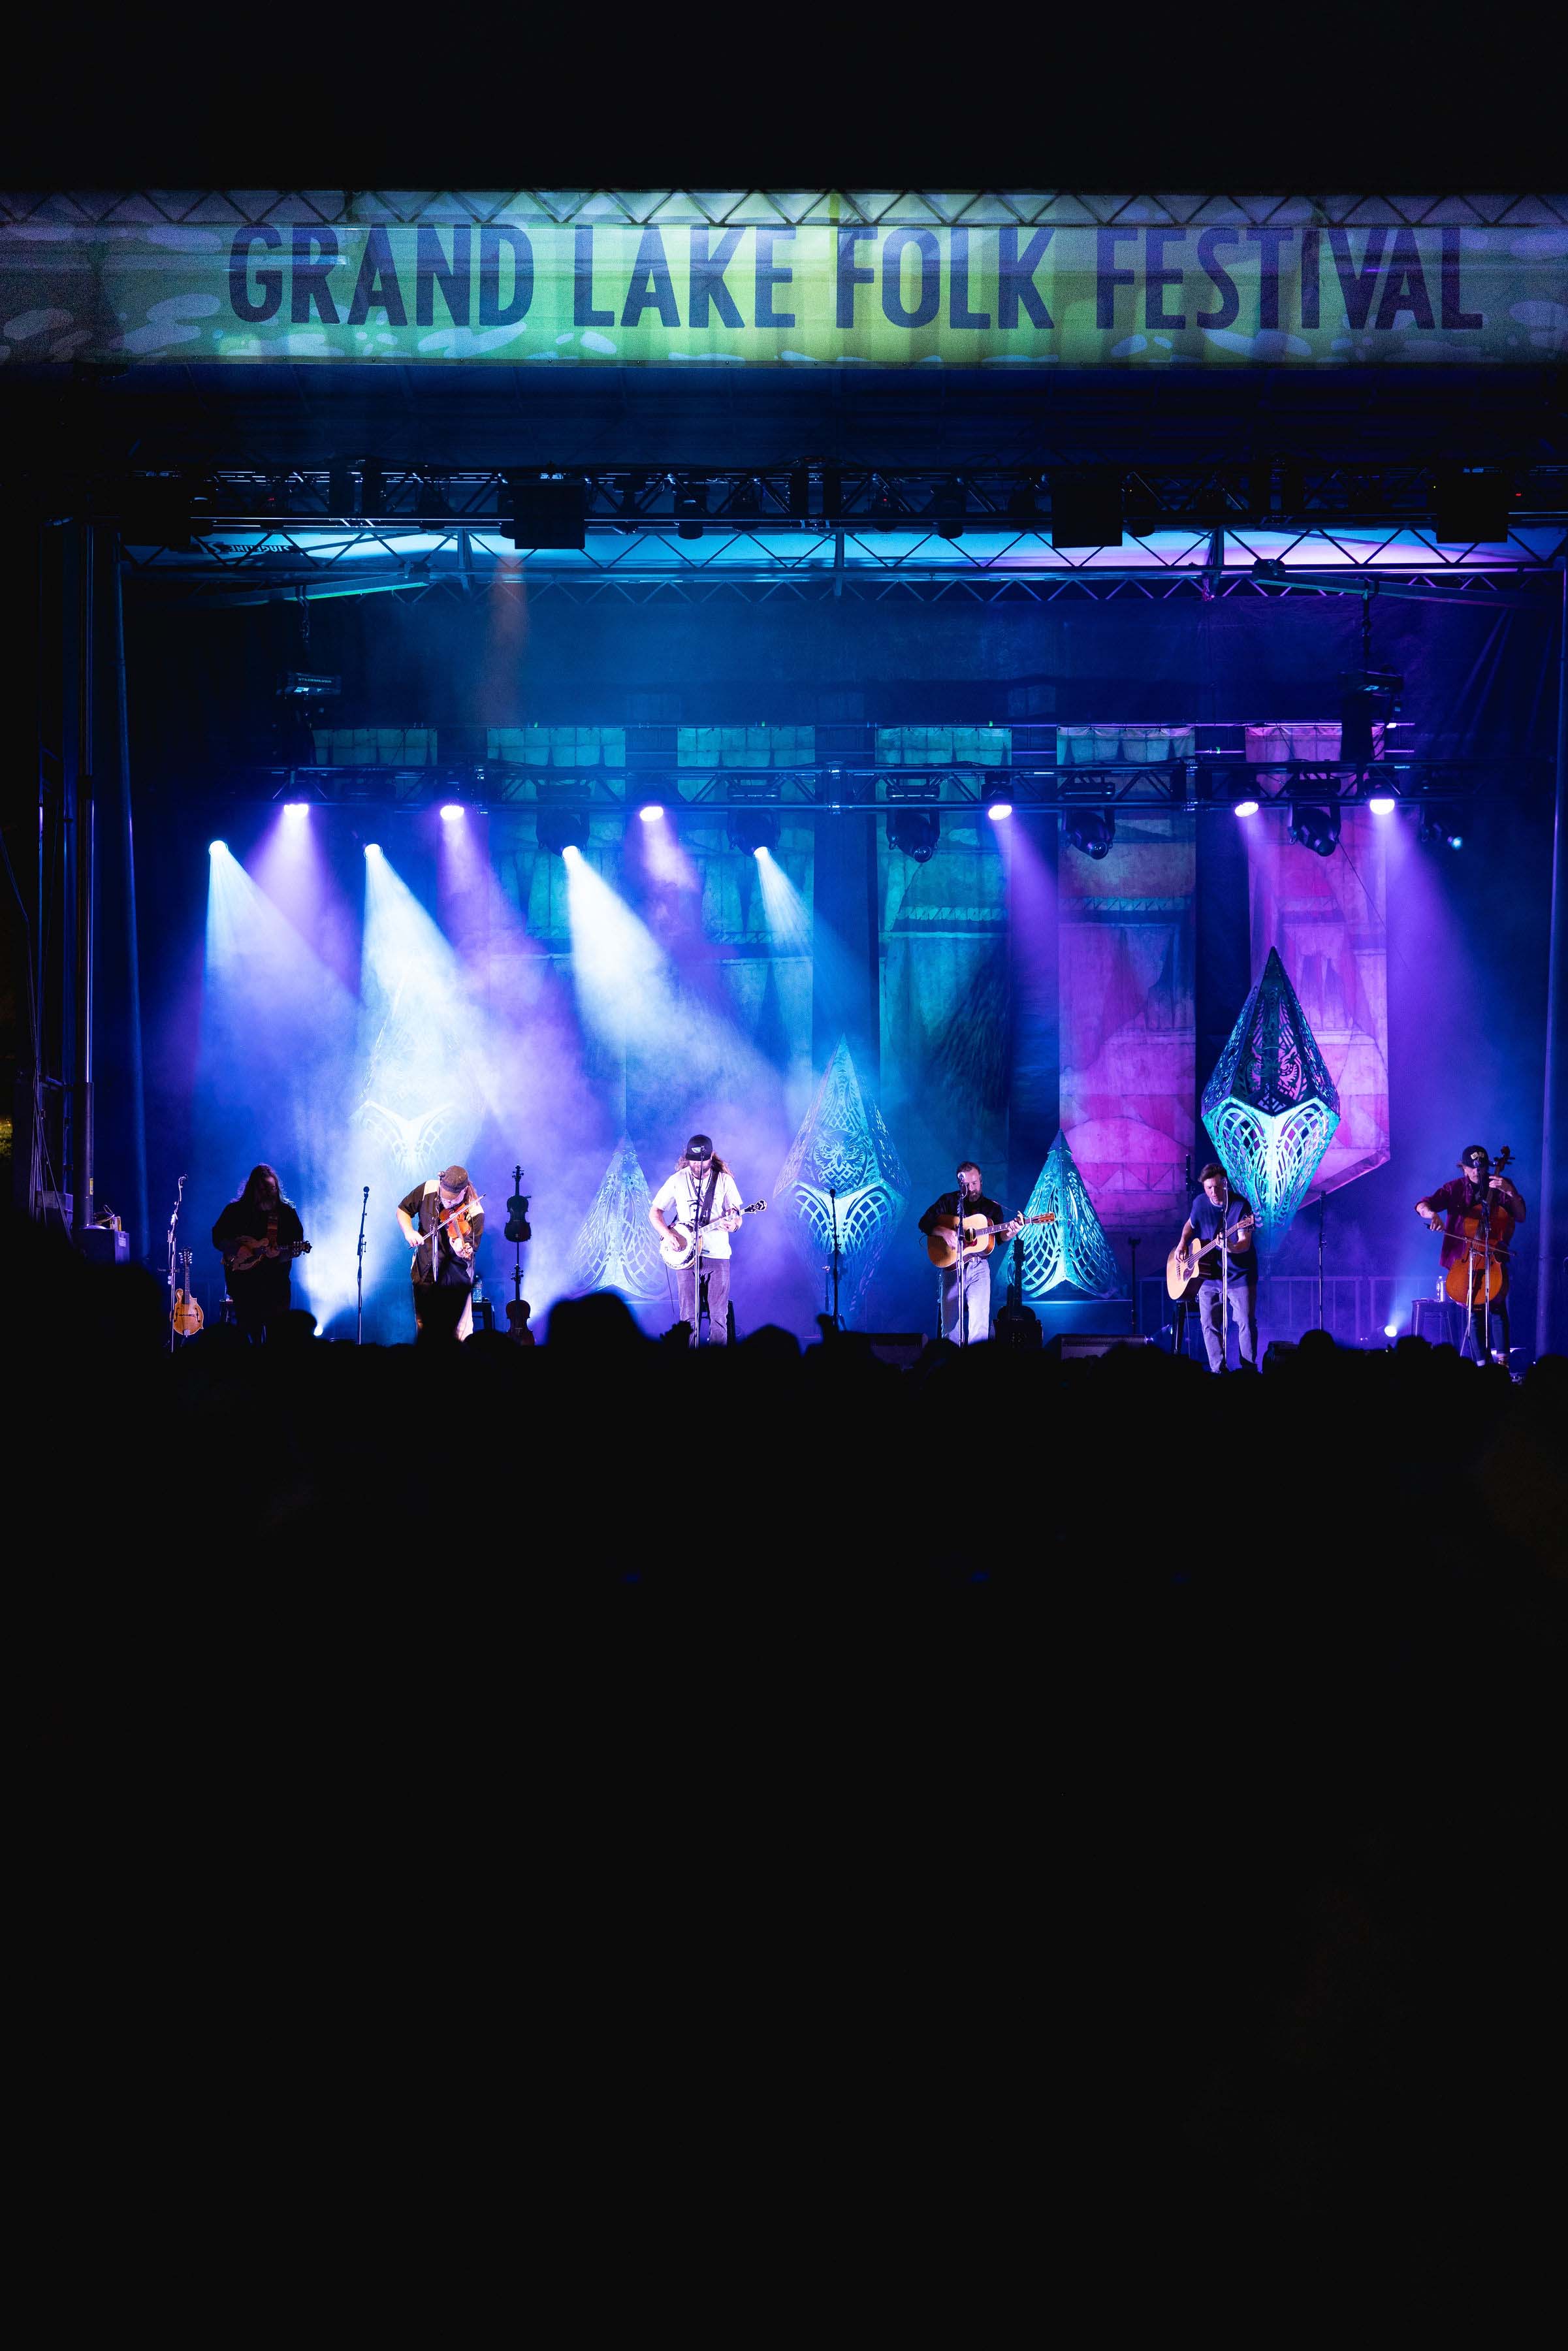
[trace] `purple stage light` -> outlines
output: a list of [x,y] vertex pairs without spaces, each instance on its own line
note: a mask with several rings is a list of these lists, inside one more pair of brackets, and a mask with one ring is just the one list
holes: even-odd
[[226,853],[227,846],[225,842],[221,840],[214,840],[209,844],[209,854],[215,855],[222,853]]
[[282,804],[283,814],[292,816],[298,816],[308,813],[309,803],[296,801]]
[[1390,1340],[1396,1338],[1399,1334],[1399,1325],[1396,1322],[1391,1322],[1384,1326],[1384,1335]]
[[1234,812],[1238,818],[1249,818],[1256,815],[1259,811],[1260,803],[1254,799],[1244,798],[1234,803]]
[[649,824],[661,820],[664,813],[663,806],[657,803],[650,803],[643,806],[639,811],[642,821]]
[[1013,810],[1011,802],[1005,800],[994,800],[988,805],[987,813],[991,822],[996,823],[1011,817]]
[[1379,794],[1369,799],[1367,805],[1375,814],[1385,815],[1394,812],[1396,805],[1396,799],[1392,795]]
[[443,820],[449,822],[463,819],[466,811],[462,804],[449,803],[442,806],[440,812]]

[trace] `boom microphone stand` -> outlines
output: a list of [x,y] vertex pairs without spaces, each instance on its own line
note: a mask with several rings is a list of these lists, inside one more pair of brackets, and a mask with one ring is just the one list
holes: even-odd
[[833,1325],[836,1330],[842,1328],[840,1307],[841,1251],[836,1207],[836,1190],[830,1186],[832,1249],[831,1254],[831,1310]]
[[359,1229],[357,1251],[357,1344],[362,1346],[363,1304],[363,1260],[365,1250],[366,1222],[370,1188],[367,1185],[363,1189],[361,1226]]

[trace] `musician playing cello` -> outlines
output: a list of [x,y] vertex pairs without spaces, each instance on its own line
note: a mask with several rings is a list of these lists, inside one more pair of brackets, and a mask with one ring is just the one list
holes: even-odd
[[[1485,1147],[1476,1144],[1464,1150],[1459,1162],[1461,1173],[1416,1203],[1415,1212],[1444,1238],[1439,1259],[1444,1272],[1471,1258],[1473,1238],[1479,1226],[1490,1234],[1490,1247],[1505,1250],[1513,1228],[1526,1219],[1526,1203],[1510,1177],[1493,1165]],[[1505,1279],[1501,1291],[1487,1302],[1481,1271],[1482,1249],[1475,1245],[1476,1277],[1449,1290],[1462,1300],[1469,1290],[1469,1326],[1463,1350],[1479,1362],[1485,1362],[1490,1318],[1491,1349],[1506,1364],[1509,1354],[1509,1328]],[[1507,1256],[1500,1259],[1506,1276]]]
[[[988,1255],[967,1245],[960,1260],[941,1272],[943,1336],[961,1343],[983,1343],[990,1337],[990,1278]],[[993,1237],[998,1245],[1012,1238],[1022,1219],[1009,1220],[1001,1205],[982,1193],[982,1172],[975,1162],[963,1162],[956,1169],[958,1189],[940,1196],[919,1220],[919,1230],[929,1237],[941,1221],[981,1217],[988,1226],[998,1228]]]

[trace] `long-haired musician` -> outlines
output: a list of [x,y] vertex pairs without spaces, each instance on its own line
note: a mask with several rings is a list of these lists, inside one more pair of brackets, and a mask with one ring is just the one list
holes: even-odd
[[224,1257],[237,1329],[251,1344],[260,1344],[284,1322],[291,1309],[291,1260],[305,1240],[298,1210],[283,1195],[277,1169],[263,1162],[253,1168],[240,1190],[225,1207],[212,1229],[212,1242]]
[[727,1343],[731,1256],[729,1233],[739,1226],[743,1207],[741,1193],[727,1163],[715,1153],[712,1138],[702,1133],[692,1134],[682,1158],[651,1203],[650,1220],[665,1239],[682,1238],[701,1231],[701,1260],[676,1270],[678,1320],[690,1324],[692,1343],[696,1344],[701,1300],[699,1279],[706,1280],[710,1344]]

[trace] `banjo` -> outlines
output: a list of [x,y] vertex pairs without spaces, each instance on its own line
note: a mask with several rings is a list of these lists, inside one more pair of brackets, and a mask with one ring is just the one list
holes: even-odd
[[[673,1232],[661,1241],[660,1254],[664,1265],[674,1270],[682,1270],[693,1265],[699,1256],[697,1238],[690,1226],[676,1220]],[[723,1217],[714,1218],[700,1228],[704,1232],[714,1230],[733,1230],[737,1227],[741,1217],[761,1212],[767,1208],[767,1200],[761,1199]]]

